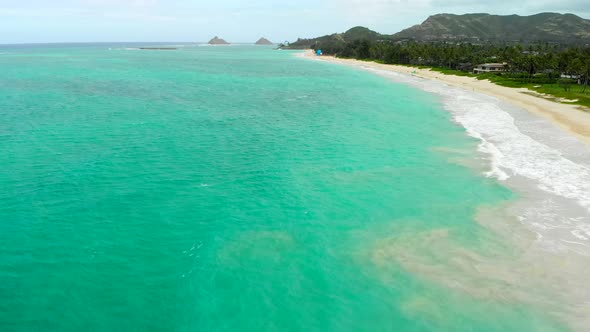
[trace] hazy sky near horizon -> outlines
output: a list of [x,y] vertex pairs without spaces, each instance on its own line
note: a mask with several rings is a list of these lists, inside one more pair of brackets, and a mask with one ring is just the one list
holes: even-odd
[[206,41],[216,34],[232,42],[250,42],[264,36],[276,42],[294,40],[298,37],[312,37],[337,32],[342,32],[353,26],[362,25],[383,33],[394,33],[425,20],[430,15],[440,13],[454,13],[458,14],[480,12],[496,14],[512,14],[527,15],[542,12],[573,13],[585,18],[590,18],[589,0],[523,0],[519,1],[499,0],[494,1],[470,0],[288,0],[281,1],[263,0],[198,0],[194,1],[186,0],[0,0],[0,43],[131,41]]

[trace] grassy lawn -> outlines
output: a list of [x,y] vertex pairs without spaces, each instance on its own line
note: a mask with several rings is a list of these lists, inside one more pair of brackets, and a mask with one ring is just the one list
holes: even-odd
[[470,72],[467,72],[458,70],[441,68],[432,67],[434,68],[429,68],[433,71],[434,71],[449,75],[464,76],[472,77],[476,77],[478,76]]
[[582,92],[583,87],[578,85],[579,86],[573,86],[570,91],[566,92],[562,87],[557,84],[545,84],[538,88],[529,87],[529,89],[542,93],[548,94],[556,97],[565,99],[572,100],[578,99],[578,101],[572,103],[585,106],[590,108],[590,88],[587,88],[585,93]]
[[549,95],[557,99],[561,98],[569,100],[577,100],[573,102],[562,102],[568,104],[572,104],[584,106],[590,108],[590,87],[586,89],[586,92],[583,92],[583,85],[572,84],[570,90],[566,91],[562,86],[556,83],[536,83],[524,82],[520,80],[494,75],[483,75],[478,77],[478,79],[487,79],[496,84],[503,86],[517,88],[525,88],[540,93]]
[[525,88],[540,93],[549,95],[557,99],[578,100],[574,102],[562,102],[564,103],[584,106],[590,108],[590,87],[586,88],[586,92],[582,92],[583,88],[583,85],[572,84],[569,91],[565,91],[563,87],[556,83],[536,83],[526,82],[522,80],[494,74],[484,74],[476,75],[469,72],[440,68],[430,68],[431,70],[450,75],[464,76],[473,77],[482,80],[487,79],[496,84],[507,87],[518,88]]
[[[557,99],[576,100],[573,102],[561,102],[567,104],[580,105],[590,108],[590,87],[586,88],[586,92],[582,92],[583,86],[572,83],[570,91],[565,91],[563,87],[556,83],[533,83],[524,81],[521,79],[508,77],[495,74],[484,74],[476,75],[470,72],[443,68],[425,66],[421,66],[401,64],[403,66],[421,69],[429,69],[443,74],[450,75],[473,77],[482,80],[486,79],[501,86],[516,88],[526,88],[532,91],[548,95]],[[383,61],[370,59],[362,59],[362,61],[373,62],[387,64]]]

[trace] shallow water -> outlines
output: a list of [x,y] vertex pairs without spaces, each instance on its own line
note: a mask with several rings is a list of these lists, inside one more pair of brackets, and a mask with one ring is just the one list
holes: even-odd
[[[443,83],[377,69],[359,63],[358,68],[370,71],[398,82],[403,82],[440,96],[445,107],[453,116],[453,120],[465,127],[469,135],[480,140],[479,149],[482,153],[483,165],[471,161],[470,165],[486,169],[482,174],[499,179],[502,183],[518,192],[519,199],[500,206],[483,208],[476,218],[478,222],[499,236],[504,245],[509,244],[511,255],[496,257],[492,259],[477,257],[477,263],[454,268],[460,276],[446,273],[444,278],[438,277],[438,282],[449,285],[466,276],[491,281],[497,285],[487,284],[486,288],[507,297],[510,293],[521,301],[544,306],[544,310],[565,319],[574,330],[585,331],[590,323],[590,292],[587,287],[587,277],[590,273],[590,215],[588,211],[588,189],[590,185],[590,147],[560,128],[554,123],[492,97],[455,87],[450,87]],[[474,288],[463,282],[460,286],[473,293]],[[492,249],[489,253],[496,255],[498,249]]]
[[[520,260],[512,240],[480,221],[482,210],[493,211],[486,221],[502,215],[505,205],[516,204],[519,196],[496,178],[484,175],[489,164],[478,150],[480,143],[455,122],[439,96],[359,70],[295,58],[292,53],[263,47],[187,47],[174,51],[138,51],[124,45],[64,45],[52,47],[3,47],[0,62],[0,188],[0,326],[9,331],[62,330],[292,331],[560,331],[569,329],[568,317],[550,312],[543,301],[552,293],[518,286],[522,274],[505,263]],[[507,225],[511,217],[498,218]]]

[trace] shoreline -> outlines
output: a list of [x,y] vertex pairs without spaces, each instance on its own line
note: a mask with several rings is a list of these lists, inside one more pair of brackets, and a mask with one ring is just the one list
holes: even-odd
[[590,112],[585,111],[582,106],[563,104],[534,95],[536,92],[523,88],[513,88],[500,86],[487,80],[479,80],[473,77],[449,75],[427,69],[422,69],[397,65],[383,64],[353,59],[343,59],[330,56],[317,56],[310,50],[306,50],[301,56],[309,59],[366,68],[411,76],[424,79],[433,80],[455,87],[461,88],[467,91],[481,93],[495,98],[526,110],[531,113],[547,119],[584,142],[586,145],[590,146]]
[[299,57],[349,66],[367,71],[439,96],[443,106],[451,114],[454,122],[466,129],[468,135],[480,141],[478,151],[489,171],[482,171],[485,176],[496,179],[519,194],[518,199],[497,207],[485,207],[474,217],[476,222],[498,236],[497,249],[509,247],[509,254],[505,256],[492,252],[482,254],[453,242],[449,236],[437,237],[437,229],[429,239],[433,246],[456,252],[466,252],[467,258],[456,257],[448,262],[457,273],[449,273],[443,268],[435,273],[428,273],[436,263],[429,260],[430,252],[414,252],[406,246],[398,247],[395,241],[379,249],[379,253],[389,253],[388,259],[411,256],[413,260],[404,260],[405,268],[434,282],[476,297],[508,299],[538,307],[564,322],[574,331],[583,331],[590,323],[590,291],[585,290],[585,277],[590,271],[590,114],[579,110],[577,106],[562,104],[533,95],[528,90],[505,87],[468,77],[448,75],[423,69],[330,57],[317,57],[309,50]]
[[449,75],[416,68],[416,75],[410,67],[384,65],[376,63],[330,57],[317,57],[310,50],[299,56],[312,60],[329,62],[361,69],[403,84],[408,84],[422,90],[440,96],[443,107],[452,115],[453,121],[466,130],[466,134],[479,141],[478,151],[489,169],[482,174],[494,178],[522,195],[519,202],[525,202],[514,216],[539,238],[546,249],[574,252],[590,258],[590,135],[590,113],[579,111],[576,106],[562,104],[529,94],[522,93],[522,89],[503,87],[488,81],[481,81],[468,77]]

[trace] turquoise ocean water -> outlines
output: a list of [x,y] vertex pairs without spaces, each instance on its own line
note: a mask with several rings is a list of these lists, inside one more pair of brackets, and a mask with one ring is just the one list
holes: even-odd
[[[508,251],[494,235],[474,221],[479,210],[512,201],[518,196],[472,166],[478,143],[457,126],[434,95],[355,69],[294,57],[295,53],[263,47],[190,47],[172,51],[138,51],[119,45],[1,46],[0,52],[0,331],[560,331],[566,328],[539,308],[450,286],[438,278],[459,248],[490,256],[489,246]],[[432,243],[442,237],[451,244],[430,250]],[[416,268],[414,260],[429,262]]]

